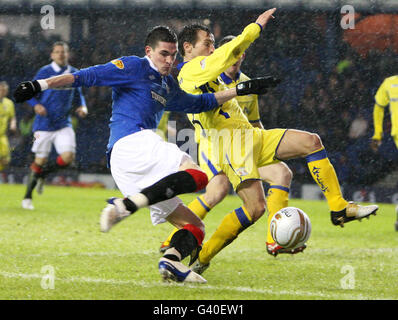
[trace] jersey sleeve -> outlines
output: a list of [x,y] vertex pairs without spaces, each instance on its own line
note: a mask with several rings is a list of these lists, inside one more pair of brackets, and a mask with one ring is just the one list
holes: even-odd
[[196,95],[189,94],[183,91],[177,86],[174,90],[173,94],[167,99],[167,103],[165,109],[167,111],[174,111],[188,113],[199,113],[208,111],[217,107],[218,103],[216,99],[214,94],[208,93]]
[[98,65],[79,70],[73,74],[75,81],[72,87],[76,87],[85,86],[83,87],[99,86],[122,87],[136,81],[138,72],[140,68],[139,59],[134,59],[134,57],[122,57],[122,58],[114,60],[102,65]]
[[382,107],[386,107],[389,103],[389,98],[387,90],[387,82],[385,79],[377,91],[375,97],[375,101],[378,106]]
[[214,79],[237,61],[254,40],[260,35],[261,28],[258,24],[252,23],[245,28],[241,34],[231,41],[218,48],[209,56],[202,56],[194,58],[188,63],[184,65],[179,75],[180,84],[183,89],[191,92],[193,89],[188,87],[190,86],[194,88],[202,85]]

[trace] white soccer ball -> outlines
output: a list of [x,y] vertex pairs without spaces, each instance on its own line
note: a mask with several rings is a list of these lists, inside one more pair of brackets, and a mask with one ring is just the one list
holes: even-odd
[[311,232],[311,223],[309,218],[305,212],[298,208],[292,207],[285,207],[276,213],[271,220],[270,229],[271,234],[276,243],[285,248],[289,249],[293,249],[302,246],[309,239]]

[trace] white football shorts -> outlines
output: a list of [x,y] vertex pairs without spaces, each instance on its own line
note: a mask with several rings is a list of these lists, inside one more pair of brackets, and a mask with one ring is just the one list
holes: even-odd
[[36,154],[34,155],[39,158],[47,158],[51,151],[52,144],[55,148],[55,149],[58,154],[61,154],[65,152],[76,152],[76,139],[74,130],[70,127],[66,127],[55,131],[34,131],[34,141],[32,147],[32,152]]
[[[122,138],[115,143],[111,152],[110,167],[113,178],[122,194],[126,197],[138,193],[143,189],[155,183],[166,176],[178,171],[181,164],[189,160],[193,161],[188,154],[180,150],[177,145],[165,141],[157,134],[151,130],[143,130]],[[166,222],[167,216],[173,212],[182,202],[178,197],[175,197],[150,206],[150,212],[153,225]]]

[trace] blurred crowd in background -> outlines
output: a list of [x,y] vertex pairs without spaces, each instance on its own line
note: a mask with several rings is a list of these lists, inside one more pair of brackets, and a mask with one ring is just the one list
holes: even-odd
[[[371,151],[369,144],[373,131],[372,116],[375,92],[385,78],[397,73],[396,54],[391,51],[370,50],[366,55],[360,54],[343,40],[343,31],[339,26],[339,20],[324,14],[290,12],[279,14],[247,52],[241,71],[251,77],[269,74],[282,78],[282,83],[259,100],[261,119],[265,128],[285,127],[310,131],[319,134],[334,165],[340,180],[350,184],[373,184],[397,167],[398,152],[388,134],[390,125],[388,111],[385,116],[385,138],[379,152]],[[70,40],[71,53],[70,64],[78,68],[104,63],[123,55],[144,55],[144,38],[149,28],[161,24],[167,24],[178,32],[184,24],[194,22],[207,23],[214,33],[216,41],[229,34],[238,35],[249,22],[254,21],[258,11],[247,11],[235,12],[232,20],[231,13],[219,12],[209,14],[184,11],[185,17],[176,12],[169,16],[151,11],[149,16],[145,13],[135,17],[130,14],[109,15],[91,14],[89,33],[86,38],[78,37]],[[109,133],[108,123],[111,113],[111,89],[94,87],[84,89],[90,115],[85,119],[74,121],[77,137],[77,149],[76,166],[80,171],[107,173],[105,153]],[[10,85],[11,92],[18,82],[32,78],[40,67],[49,63],[49,56],[52,43],[61,39],[57,36],[48,37],[39,24],[31,26],[29,36],[19,37],[6,33],[0,35],[0,80],[6,80]],[[26,167],[32,162],[30,150],[32,139],[31,126],[34,115],[32,108],[26,104],[17,104],[16,110],[20,133],[10,136],[13,152],[11,166]],[[288,162],[295,175],[294,180],[302,182],[312,181],[307,171],[305,161],[292,160]],[[191,127],[184,114],[172,114],[169,120],[176,120],[177,129]]]

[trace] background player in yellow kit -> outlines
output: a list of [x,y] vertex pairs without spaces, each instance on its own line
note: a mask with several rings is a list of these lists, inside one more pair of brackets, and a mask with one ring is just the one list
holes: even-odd
[[[267,196],[267,207],[270,217],[282,208],[287,206],[292,176],[292,172],[284,162],[280,162],[263,167],[259,170],[261,178],[265,181],[270,184]],[[226,197],[230,189],[230,184],[227,176],[221,172],[214,177],[206,187],[206,192],[198,197],[188,205],[201,219],[204,219],[209,211]],[[253,127],[264,128],[260,118],[258,103],[258,96],[254,94],[234,97],[238,102],[239,106]],[[241,65],[245,57],[244,53],[241,58],[224,72],[220,76],[227,88],[233,88],[241,82],[251,79],[241,71]],[[269,231],[267,233],[267,252],[275,256],[279,253],[298,253],[305,249],[305,246],[291,250],[283,248],[275,243]],[[175,228],[161,247],[159,251],[163,252],[168,249],[172,235],[179,230]],[[235,36],[229,35],[220,40],[219,47],[235,38]]]
[[374,129],[374,133],[371,145],[372,149],[376,151],[381,144],[382,139],[383,135],[383,127],[384,113],[385,109],[388,105],[390,106],[391,122],[392,123],[391,130],[391,135],[398,149],[398,76],[393,76],[385,79],[378,89],[375,96],[375,103],[373,113]]
[[[238,235],[261,217],[265,213],[266,203],[259,168],[276,163],[283,159],[298,157],[305,157],[312,176],[325,195],[331,212],[332,224],[343,226],[345,222],[363,218],[375,213],[378,207],[374,205],[365,207],[353,203],[349,203],[343,198],[335,171],[327,156],[326,152],[318,135],[304,131],[280,129],[264,130],[253,128],[239,107],[238,102],[234,99],[217,108],[197,115],[190,115],[190,120],[194,124],[199,145],[199,163],[211,179],[222,171],[229,179],[244,204],[226,215],[217,229],[203,247],[193,268],[196,272],[201,273],[207,268],[212,258],[221,250],[235,239]],[[266,11],[257,18],[256,22],[248,25],[239,36],[216,50],[214,48],[214,36],[207,30],[188,26],[179,34],[179,50],[185,61],[179,66],[180,70],[178,77],[181,88],[187,92],[195,94],[206,92],[216,92],[225,89],[225,84],[217,77],[236,62],[255,39],[259,37],[261,31],[272,17],[276,8]],[[223,139],[223,145],[218,144],[220,131],[227,134],[227,139]],[[206,154],[200,150],[207,150]],[[237,148],[240,152],[236,153]]]
[[8,127],[11,131],[16,132],[17,128],[17,124],[15,114],[15,109],[14,104],[7,96],[9,89],[7,82],[3,81],[0,84],[0,172],[4,170],[8,165],[11,159],[10,149],[7,136]]

